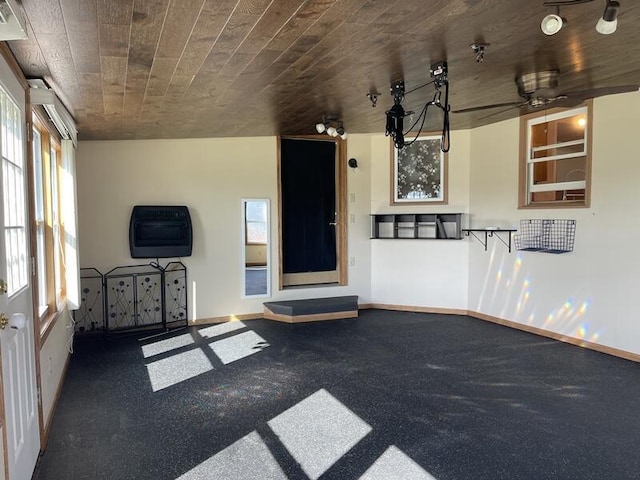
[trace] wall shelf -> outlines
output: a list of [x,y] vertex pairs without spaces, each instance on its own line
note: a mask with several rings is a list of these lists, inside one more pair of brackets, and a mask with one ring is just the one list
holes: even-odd
[[[512,247],[512,234],[518,230],[516,229],[484,227],[486,228],[470,229],[462,229],[466,237],[471,235],[477,239],[484,246],[485,252],[487,249],[488,239],[494,237],[507,246],[510,254]],[[500,234],[505,234],[506,239],[501,237]]]
[[414,214],[371,214],[371,239],[438,239],[457,240],[462,239],[462,232],[461,225],[462,213],[418,213]]

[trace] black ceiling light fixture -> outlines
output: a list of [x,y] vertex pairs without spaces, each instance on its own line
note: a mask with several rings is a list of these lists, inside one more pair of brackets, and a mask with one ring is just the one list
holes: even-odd
[[[386,113],[386,136],[390,136],[398,150],[410,145],[420,136],[426,120],[428,109],[432,105],[443,111],[443,124],[441,140],[441,151],[449,152],[450,136],[449,114],[450,108],[448,101],[449,92],[448,71],[447,63],[442,61],[431,65],[430,69],[431,81],[405,92],[405,85],[403,80],[392,83],[390,89],[394,104]],[[402,103],[406,95],[431,84],[435,86],[435,93],[433,99],[427,102],[422,109],[416,120],[405,133],[404,129],[404,118],[414,112],[404,110]],[[413,130],[420,123],[416,136],[409,142],[405,142],[405,135]],[[441,100],[441,90],[444,86],[445,93],[444,105]]]
[[348,135],[343,126],[343,122],[339,119],[338,115],[332,114],[323,115],[322,122],[315,125],[316,131],[321,134],[322,133],[326,133],[332,137],[339,137],[343,140],[346,140]]
[[[558,0],[554,1],[549,1],[542,3],[546,7],[556,7],[556,13],[545,16],[541,23],[541,30],[547,35],[553,35],[560,31],[567,20],[560,16],[560,7],[572,6],[590,2],[594,0]],[[615,0],[606,0],[605,10],[602,16],[598,21],[595,28],[598,33],[605,34],[611,34],[615,32],[617,28],[617,18],[621,4]]]

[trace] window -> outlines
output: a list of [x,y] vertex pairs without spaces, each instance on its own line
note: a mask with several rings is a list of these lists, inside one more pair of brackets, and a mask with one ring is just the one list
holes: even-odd
[[45,208],[45,193],[43,176],[44,168],[43,170],[41,143],[42,141],[40,133],[37,129],[33,129],[33,160],[34,210],[35,250],[37,269],[37,286],[38,310],[39,316],[45,315],[48,307],[47,296],[47,274],[46,235],[45,231],[46,227]]
[[46,324],[57,310],[65,295],[65,251],[63,247],[64,229],[62,222],[60,194],[62,190],[60,183],[61,179],[61,150],[58,140],[48,129],[44,120],[34,112],[34,121],[32,146],[33,186],[33,225],[35,244],[33,251],[37,284],[35,286],[39,318]]
[[533,207],[543,208],[560,206],[567,207],[580,207],[589,206],[590,198],[591,126],[592,110],[590,101],[587,105],[575,109],[537,113],[521,118],[520,208]]
[[246,236],[246,244],[267,244],[267,204],[263,201],[253,201],[249,200],[245,202]]
[[5,249],[7,272],[7,294],[12,295],[28,285],[28,269],[27,230],[25,206],[25,170],[23,148],[22,114],[20,109],[2,87],[0,87],[0,117],[1,121],[0,136],[3,190],[4,196],[4,224],[3,241],[5,245]]

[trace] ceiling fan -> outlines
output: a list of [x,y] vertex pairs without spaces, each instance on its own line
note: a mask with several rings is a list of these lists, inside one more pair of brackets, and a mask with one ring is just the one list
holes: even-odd
[[640,87],[639,85],[628,85],[598,88],[557,94],[558,76],[559,72],[555,70],[549,70],[524,74],[516,78],[519,96],[525,101],[510,102],[470,107],[452,111],[452,113],[464,113],[506,107],[506,109],[515,108],[541,109],[551,105],[559,107],[570,107],[575,106],[588,99],[607,95],[637,91]]

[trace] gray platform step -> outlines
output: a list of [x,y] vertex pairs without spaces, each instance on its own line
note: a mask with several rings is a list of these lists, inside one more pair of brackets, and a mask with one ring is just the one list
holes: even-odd
[[293,300],[268,302],[264,302],[264,318],[291,323],[337,319],[358,317],[358,296],[348,296]]

